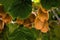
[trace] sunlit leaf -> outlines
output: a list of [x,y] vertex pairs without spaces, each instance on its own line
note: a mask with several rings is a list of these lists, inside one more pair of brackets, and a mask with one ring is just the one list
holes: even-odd
[[36,3],[40,3],[40,0],[32,0],[32,2]]
[[14,31],[15,30],[20,26],[16,24],[9,23],[10,24],[7,24],[8,29],[9,27],[9,34],[13,33]]

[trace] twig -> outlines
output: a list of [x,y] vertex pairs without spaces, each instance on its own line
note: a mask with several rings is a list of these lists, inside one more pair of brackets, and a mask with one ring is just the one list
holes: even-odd
[[55,16],[60,23],[60,18],[59,17],[55,12],[53,8],[52,11]]

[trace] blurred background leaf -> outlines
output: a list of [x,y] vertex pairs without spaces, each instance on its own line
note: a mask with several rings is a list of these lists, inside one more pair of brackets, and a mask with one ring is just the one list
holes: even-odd
[[48,9],[47,10],[51,8],[52,7],[59,7],[60,5],[60,0],[41,0],[40,2],[44,8]]

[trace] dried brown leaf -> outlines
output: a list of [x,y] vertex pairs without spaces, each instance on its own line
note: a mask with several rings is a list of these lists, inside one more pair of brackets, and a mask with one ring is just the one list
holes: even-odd
[[48,11],[41,6],[40,7],[38,10],[37,16],[42,22],[47,21],[48,21],[49,17],[49,15]]
[[34,23],[35,27],[35,29],[40,30],[41,30],[41,32],[45,33],[49,31],[49,27],[48,22],[47,22],[49,18],[49,14],[47,10],[45,10],[40,4],[40,7],[38,9],[36,18]]
[[34,14],[30,14],[28,18],[24,20],[24,23],[23,24],[25,27],[32,28],[32,24],[35,20],[35,15]]
[[43,27],[43,22],[41,22],[39,18],[36,18],[34,23],[35,27],[34,28],[38,30],[41,30]]
[[49,27],[48,23],[47,21],[44,25],[44,26],[41,30],[41,32],[46,33],[50,30]]
[[16,19],[16,23],[20,25],[23,24],[24,21],[18,18]]
[[7,15],[3,18],[2,19],[4,23],[8,23],[11,22],[12,18],[9,14],[4,14]]

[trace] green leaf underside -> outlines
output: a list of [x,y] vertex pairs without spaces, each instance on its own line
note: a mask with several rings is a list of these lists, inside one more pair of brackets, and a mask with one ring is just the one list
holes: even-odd
[[60,0],[41,0],[41,3],[44,8],[49,9],[52,7],[59,7],[60,5]]
[[20,28],[19,26],[19,28],[15,30],[12,34],[9,35],[9,40],[36,40],[36,35],[37,37],[36,31],[37,33],[39,32],[33,29],[30,29],[23,27]]

